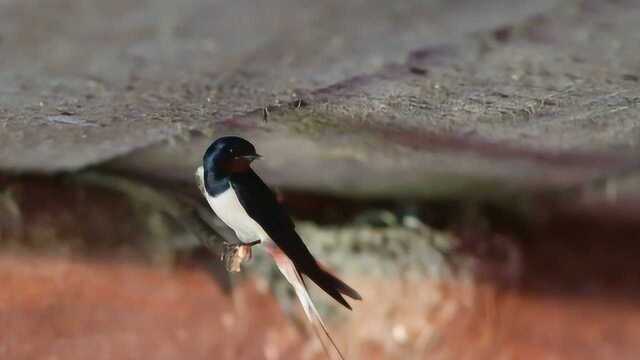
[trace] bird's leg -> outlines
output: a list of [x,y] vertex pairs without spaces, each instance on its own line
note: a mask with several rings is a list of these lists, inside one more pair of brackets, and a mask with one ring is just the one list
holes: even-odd
[[252,247],[261,243],[261,241],[260,240],[257,240],[250,242],[245,245],[246,251],[248,251],[248,259],[251,259],[252,257]]
[[252,247],[260,243],[260,240],[257,240],[249,243],[233,243],[225,244],[225,248],[222,254],[222,259],[224,262],[226,267],[229,272],[240,272],[240,265],[247,260],[251,259],[252,255]]

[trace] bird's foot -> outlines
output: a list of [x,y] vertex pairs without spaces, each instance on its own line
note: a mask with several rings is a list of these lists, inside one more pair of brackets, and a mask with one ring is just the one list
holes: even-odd
[[222,255],[222,259],[228,272],[239,272],[241,264],[251,259],[252,255],[252,247],[260,243],[260,241],[259,240],[244,244],[227,244],[224,251]]

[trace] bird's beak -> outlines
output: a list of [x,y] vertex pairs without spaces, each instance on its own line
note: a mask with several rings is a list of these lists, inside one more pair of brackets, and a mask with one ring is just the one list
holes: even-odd
[[257,160],[255,159],[260,159],[262,156],[258,154],[254,154],[250,155],[242,156],[241,158],[245,159],[251,162],[252,161]]

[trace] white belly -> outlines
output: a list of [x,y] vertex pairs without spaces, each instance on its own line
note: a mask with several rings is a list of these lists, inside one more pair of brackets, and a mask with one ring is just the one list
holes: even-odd
[[205,196],[210,206],[219,218],[236,233],[238,239],[244,242],[249,242],[257,240],[263,241],[268,239],[269,237],[262,227],[254,220],[249,216],[241,204],[234,190],[231,186],[228,190],[214,197],[205,192]]

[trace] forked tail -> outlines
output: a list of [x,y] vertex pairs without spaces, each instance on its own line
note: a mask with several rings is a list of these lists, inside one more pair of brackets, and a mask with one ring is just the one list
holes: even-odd
[[278,249],[273,249],[271,253],[279,269],[288,281],[293,287],[307,317],[310,322],[313,329],[320,341],[325,351],[330,358],[335,359],[335,355],[339,360],[345,360],[342,354],[331,337],[310,297],[303,280],[300,274],[291,260],[283,253]]

